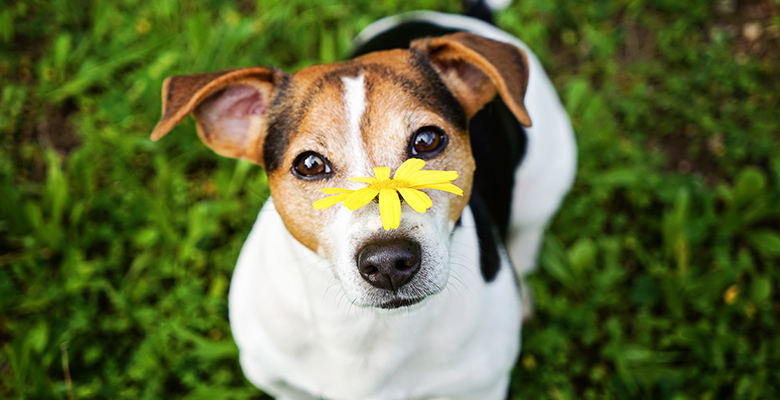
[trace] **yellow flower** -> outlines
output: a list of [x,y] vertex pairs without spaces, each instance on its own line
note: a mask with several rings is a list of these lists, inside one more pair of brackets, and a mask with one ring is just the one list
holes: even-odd
[[333,188],[320,189],[323,193],[335,195],[317,201],[312,204],[315,209],[325,209],[343,201],[345,207],[352,211],[364,206],[378,197],[381,221],[385,230],[396,229],[400,226],[401,208],[401,200],[406,201],[412,209],[423,214],[433,204],[429,196],[419,189],[431,189],[447,191],[462,196],[463,191],[450,182],[458,177],[457,171],[447,171],[421,170],[425,165],[425,161],[413,158],[405,161],[397,170],[391,180],[389,167],[381,167],[373,169],[376,178],[364,177],[349,178],[349,180],[366,183],[368,187],[356,190]]
[[724,292],[723,297],[724,301],[728,304],[733,304],[736,300],[738,296],[739,292],[739,288],[736,284],[731,286]]

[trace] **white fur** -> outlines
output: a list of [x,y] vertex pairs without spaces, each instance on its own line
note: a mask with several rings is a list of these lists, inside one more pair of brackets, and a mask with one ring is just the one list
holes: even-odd
[[450,271],[451,279],[443,291],[410,308],[395,310],[367,309],[353,305],[323,259],[300,244],[287,232],[270,199],[264,207],[242,251],[233,277],[230,295],[230,317],[233,333],[241,353],[241,364],[249,380],[280,399],[313,399],[309,392],[332,399],[419,399],[440,396],[451,399],[502,399],[505,394],[509,371],[515,360],[519,345],[521,307],[513,274],[506,258],[495,281],[486,286],[480,274],[478,247],[473,220],[469,209],[464,212],[462,223],[452,238]]
[[[503,9],[507,7],[511,2],[511,0],[486,0],[485,2],[490,9],[494,11],[502,10]],[[480,0],[467,0],[468,3],[476,3]]]
[[344,97],[349,124],[351,137],[360,137],[360,122],[366,107],[366,100],[364,82],[364,75],[360,74],[357,78],[343,77],[342,80],[344,87]]
[[[244,372],[251,382],[280,399],[443,399],[503,400],[509,381],[509,374],[519,352],[522,306],[513,271],[503,251],[501,268],[495,280],[486,284],[480,274],[478,244],[470,208],[464,209],[462,224],[451,237],[442,199],[433,198],[434,207],[425,214],[417,214],[404,205],[402,224],[398,231],[415,238],[432,253],[422,263],[429,266],[399,292],[400,297],[422,292],[430,294],[423,302],[410,307],[388,311],[366,306],[383,300],[359,275],[354,265],[355,250],[373,234],[383,229],[374,203],[352,213],[343,209],[327,229],[334,233],[334,240],[314,253],[298,242],[287,231],[271,200],[265,204],[238,260],[230,291],[230,320]],[[416,18],[458,28],[519,45],[529,56],[530,80],[525,102],[534,125],[528,129],[528,152],[516,175],[510,239],[507,249],[519,272],[526,273],[533,267],[544,229],[573,180],[576,160],[574,139],[569,120],[537,58],[518,40],[492,26],[468,18],[428,12],[385,19],[367,28],[359,38],[374,35],[396,22],[398,18]],[[362,77],[343,79],[345,105],[350,128],[350,141],[359,136],[359,119],[366,107]],[[365,176],[367,164],[356,162],[353,168]],[[365,154],[364,148],[351,146],[343,151]]]
[[[367,152],[362,137],[360,123],[366,108],[366,94],[364,80],[364,75],[362,73],[357,77],[342,77],[344,107],[349,129],[348,132],[342,132],[342,136],[344,147],[340,149],[347,157],[351,162],[348,166],[347,172],[349,176],[370,176],[371,169],[366,161]],[[360,184],[355,184],[353,189],[357,189],[365,185]]]

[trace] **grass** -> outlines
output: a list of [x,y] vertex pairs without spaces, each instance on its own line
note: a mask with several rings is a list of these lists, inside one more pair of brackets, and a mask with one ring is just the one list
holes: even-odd
[[[82,6],[68,1],[0,0],[0,398],[263,398],[241,375],[227,319],[226,295],[234,262],[259,208],[269,194],[261,168],[213,155],[196,137],[191,119],[159,143],[147,138],[159,115],[161,82],[166,76],[254,65],[275,65],[291,72],[304,66],[343,58],[358,31],[378,18],[417,8],[458,12],[458,1],[425,0],[414,5],[395,0],[342,2],[332,0],[244,1],[94,1]],[[626,0],[584,2],[573,0],[517,0],[496,18],[498,25],[533,47],[553,78],[577,132],[580,158],[577,182],[547,234],[538,272],[531,277],[538,312],[523,334],[523,351],[512,381],[513,398],[660,399],[780,398],[780,269],[780,20],[777,0],[716,1]]]

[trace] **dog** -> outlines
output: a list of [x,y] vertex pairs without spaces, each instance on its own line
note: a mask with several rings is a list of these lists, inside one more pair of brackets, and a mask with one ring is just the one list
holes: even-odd
[[[356,57],[346,61],[307,67],[291,75],[275,68],[261,67],[170,77],[163,83],[163,114],[151,137],[158,141],[190,113],[195,117],[200,140],[220,155],[250,161],[265,168],[271,193],[239,255],[229,294],[229,316],[244,375],[256,386],[279,399],[505,399],[512,369],[518,356],[524,303],[528,314],[529,300],[522,277],[533,269],[544,230],[574,180],[577,151],[570,121],[538,59],[521,41],[485,22],[463,16],[418,12],[378,21],[358,35]],[[457,184],[464,196],[427,189],[434,206],[420,214],[403,203],[399,229],[384,230],[376,203],[351,212],[340,205],[316,211],[311,204],[325,196],[319,189],[334,187],[357,189],[365,185],[347,178],[371,176],[372,167],[396,168],[408,158],[422,158],[430,169],[458,171]]]

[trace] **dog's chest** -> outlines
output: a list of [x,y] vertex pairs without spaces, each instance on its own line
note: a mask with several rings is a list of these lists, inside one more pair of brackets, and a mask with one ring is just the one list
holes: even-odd
[[244,247],[233,279],[230,296],[230,315],[233,332],[241,352],[242,366],[252,382],[271,391],[300,390],[336,398],[402,398],[446,391],[461,393],[473,387],[489,385],[501,371],[512,366],[518,345],[520,306],[510,267],[503,267],[493,282],[485,283],[480,273],[478,245],[470,212],[453,235],[449,283],[443,292],[410,309],[380,311],[355,307],[349,303],[325,261],[290,237],[270,201],[265,207]]

